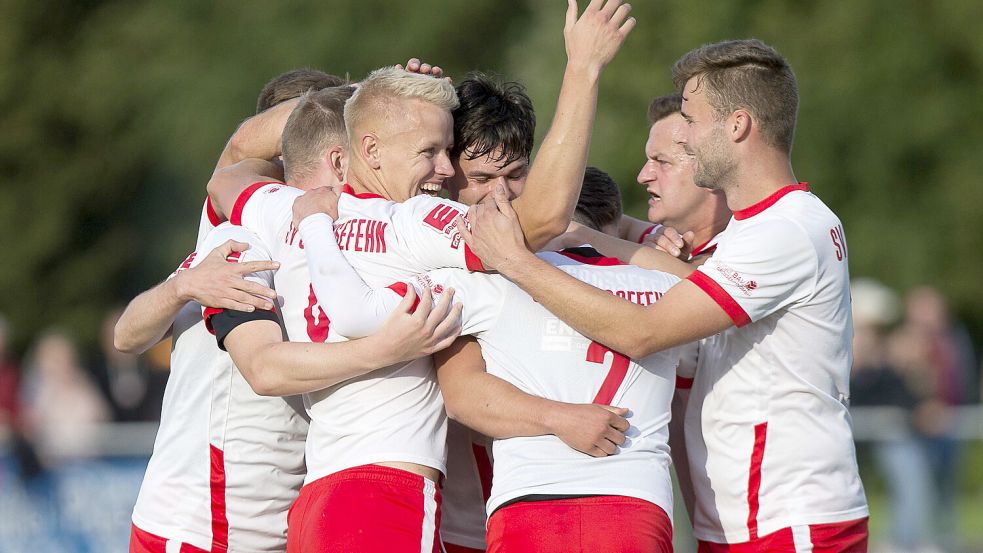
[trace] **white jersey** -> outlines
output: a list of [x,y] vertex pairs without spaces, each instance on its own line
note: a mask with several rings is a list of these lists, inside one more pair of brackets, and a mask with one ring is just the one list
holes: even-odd
[[[680,347],[660,352],[636,362],[580,335],[507,280],[499,276],[440,269],[417,278],[436,293],[451,285],[457,290],[456,296],[464,305],[464,333],[475,334],[481,345],[488,372],[512,383],[526,393],[558,401],[622,406],[631,409],[629,440],[616,455],[594,458],[570,448],[554,435],[495,440],[493,485],[487,509],[490,513],[507,501],[534,494],[563,495],[620,495],[646,500],[672,513],[672,488],[669,473],[668,422]],[[557,253],[542,253],[538,255],[574,277],[633,302],[643,304],[653,303],[677,281],[677,277],[618,263],[608,258],[585,258]]]
[[[446,447],[446,418],[430,356],[402,365],[381,369],[304,396],[312,420],[307,449],[308,482],[349,467],[381,462],[411,462],[445,471]],[[310,238],[337,241],[337,246],[370,286],[384,287],[426,270],[447,266],[480,269],[480,261],[468,249],[452,224],[467,208],[457,203],[424,195],[399,203],[371,194],[355,194],[347,187],[339,202],[339,218],[334,227],[333,238],[329,230]],[[237,202],[230,220],[257,231],[281,266],[276,275],[278,292],[284,296],[284,316],[291,341],[300,330],[291,331],[287,306],[294,296],[302,296],[314,306],[330,310],[330,306],[318,303],[304,258],[305,242],[291,223],[293,202],[303,191],[277,183],[250,187]],[[333,322],[320,310],[329,342],[346,340],[335,317]],[[280,278],[292,281],[281,287]],[[317,241],[308,239],[315,250]]]
[[210,232],[224,221],[217,213],[212,205],[210,197],[206,197],[202,210],[200,218],[195,251],[202,251],[202,244]]
[[[174,322],[170,374],[165,392],[159,430],[133,515],[134,525],[147,532],[209,551],[273,552],[285,550],[288,509],[297,496],[305,474],[304,444],[308,423],[299,399],[256,396],[234,365],[228,354],[218,348],[215,337],[206,329],[201,306],[193,302],[185,305]],[[214,248],[231,238],[253,245],[240,255],[230,256],[230,263],[269,259],[258,239],[241,229],[227,224],[217,227],[200,245],[200,255],[191,254],[178,271],[197,265]],[[246,277],[268,286],[272,284],[272,274],[265,272]]]
[[703,341],[684,420],[690,472],[696,495],[694,519],[695,536],[708,541],[734,543],[744,542],[789,526],[847,521],[868,516],[867,504],[857,468],[848,404],[852,330],[846,243],[839,219],[803,185],[785,187],[767,199],[747,209],[735,212],[712,257],[688,278],[726,310],[736,326]]

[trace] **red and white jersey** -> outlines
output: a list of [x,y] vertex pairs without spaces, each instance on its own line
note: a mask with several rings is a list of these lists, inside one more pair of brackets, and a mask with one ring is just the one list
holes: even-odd
[[196,251],[203,251],[201,247],[208,234],[216,227],[224,222],[224,219],[218,215],[213,206],[210,197],[206,197],[202,210],[199,223],[199,227],[196,242]]
[[[464,303],[464,334],[474,334],[480,341],[488,372],[508,381],[529,394],[563,402],[607,404],[631,408],[629,440],[616,455],[596,459],[571,449],[554,435],[495,440],[493,485],[487,508],[489,513],[504,503],[529,494],[570,495],[618,495],[640,498],[672,512],[672,488],[669,473],[668,422],[677,366],[682,348],[674,348],[634,361],[580,335],[533,300],[518,287],[498,275],[469,274],[462,271],[442,270],[418,276],[419,283],[437,293],[452,285],[456,290],[455,299]],[[651,304],[679,280],[672,275],[621,264],[609,258],[572,256],[559,253],[542,253],[538,255],[574,277],[636,303]]]
[[[365,464],[397,461],[415,463],[445,471],[446,447],[446,418],[431,359],[427,357],[406,364],[380,369],[337,385],[304,396],[312,420],[307,449],[308,482],[341,470]],[[339,217],[333,228],[338,247],[371,287],[382,288],[426,270],[442,267],[481,268],[480,261],[468,249],[452,224],[455,217],[466,212],[466,206],[423,194],[400,204],[373,194],[354,194],[348,186],[339,201]],[[229,219],[255,231],[270,247],[273,259],[282,262],[275,278],[277,291],[284,297],[284,316],[290,340],[304,339],[302,324],[291,324],[290,305],[310,304],[308,313],[317,307],[328,340],[333,342],[347,339],[336,328],[330,327],[313,291],[304,254],[304,241],[291,223],[293,201],[303,192],[281,184],[256,184],[242,193]]]
[[852,330],[846,243],[840,220],[802,184],[783,188],[756,205],[735,213],[711,258],[688,278],[721,305],[736,326],[703,341],[684,420],[689,468],[696,496],[694,519],[695,536],[703,540],[732,543],[748,541],[786,527],[853,520],[867,516],[868,510],[857,468],[848,404]]
[[[308,422],[299,398],[264,397],[256,395],[234,365],[228,354],[218,348],[215,337],[206,329],[201,306],[192,302],[184,306],[174,323],[171,363],[156,442],[132,516],[135,525],[146,532],[211,551],[243,551],[264,552],[283,551],[286,543],[287,511],[299,492],[305,475],[304,446]],[[213,230],[201,244],[200,255],[192,254],[177,271],[197,265],[212,249],[231,239],[250,243],[252,247],[229,261],[252,261],[270,258],[259,240],[243,229],[225,224]],[[265,272],[246,277],[268,286],[272,285],[272,274]]]

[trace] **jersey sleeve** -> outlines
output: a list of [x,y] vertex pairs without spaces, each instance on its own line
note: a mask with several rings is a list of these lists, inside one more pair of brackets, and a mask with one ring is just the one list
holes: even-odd
[[377,331],[399,304],[407,289],[404,283],[396,283],[388,288],[374,289],[367,285],[341,252],[335,238],[332,219],[327,214],[315,214],[304,219],[299,225],[298,229],[302,238],[314,293],[332,326],[337,333],[348,338],[358,338],[370,335]]
[[[267,248],[257,235],[244,228],[231,225],[222,225],[213,230],[203,242],[201,253],[195,257],[190,266],[194,267],[201,263],[215,249],[230,239],[249,244],[250,248],[242,252],[233,252],[225,258],[228,263],[242,263],[256,261],[268,261],[272,258]],[[257,310],[249,313],[245,312],[225,313],[225,309],[202,305],[202,313],[206,326],[216,337],[220,348],[224,348],[223,342],[228,333],[240,324],[258,319],[278,321],[275,306],[273,311]],[[243,278],[270,288],[274,287],[273,271],[262,271],[245,275]],[[215,324],[216,320],[222,320],[220,324]]]
[[817,268],[817,257],[814,247],[803,229],[791,221],[780,219],[770,219],[739,229],[720,245],[712,257],[687,278],[710,296],[728,315],[736,326],[742,326],[761,319],[809,295],[814,284]]
[[257,182],[246,188],[238,197],[229,216],[229,222],[234,225],[244,227],[256,235],[262,243],[266,244],[272,259],[278,261],[289,251],[289,247],[299,240],[296,229],[291,225],[293,201],[304,193],[300,190],[277,182]]
[[482,262],[464,241],[454,222],[458,216],[465,217],[468,206],[449,200],[420,194],[402,203],[392,216],[392,221],[397,239],[405,243],[407,250],[411,252],[422,270],[430,270],[447,267],[467,269],[471,271],[485,271]]
[[469,273],[459,269],[446,268],[415,275],[413,284],[421,294],[429,290],[436,302],[444,292],[451,288],[455,290],[455,302],[463,305],[461,335],[478,335],[492,328],[498,320],[511,284],[499,275]]

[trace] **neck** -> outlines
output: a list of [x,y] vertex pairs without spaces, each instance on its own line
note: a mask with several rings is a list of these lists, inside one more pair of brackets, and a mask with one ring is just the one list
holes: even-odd
[[302,177],[292,178],[285,183],[288,185],[306,191],[325,185],[317,179],[316,175],[310,174],[312,175],[306,175]]
[[352,165],[348,173],[348,183],[352,188],[355,193],[370,193],[380,195],[386,198],[391,198],[391,197],[382,180],[379,171],[374,170],[363,160],[357,158],[353,160]]
[[799,183],[796,179],[788,156],[771,148],[763,148],[744,159],[755,161],[742,163],[730,184],[723,189],[726,196],[728,208],[732,211],[742,210],[763,200],[778,190],[786,186]]

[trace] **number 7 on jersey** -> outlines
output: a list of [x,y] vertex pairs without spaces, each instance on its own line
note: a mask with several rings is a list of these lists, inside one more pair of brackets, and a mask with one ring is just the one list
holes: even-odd
[[613,357],[611,366],[598,392],[591,402],[595,404],[610,405],[614,397],[627,375],[630,364],[630,359],[621,353],[614,351],[599,343],[592,341],[587,350],[586,360],[593,363],[604,364],[605,353],[611,353]]

